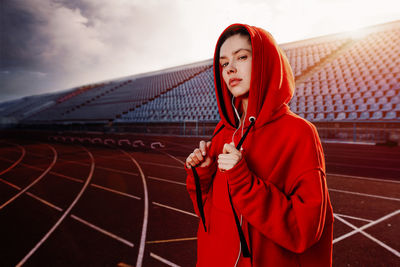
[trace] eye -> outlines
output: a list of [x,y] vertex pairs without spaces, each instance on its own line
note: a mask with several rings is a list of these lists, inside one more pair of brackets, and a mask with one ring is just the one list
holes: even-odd
[[247,55],[242,55],[244,56],[240,56],[239,59],[244,59],[242,60],[247,59]]
[[223,68],[227,66],[228,64],[228,62],[224,62],[226,63],[222,63],[221,65]]

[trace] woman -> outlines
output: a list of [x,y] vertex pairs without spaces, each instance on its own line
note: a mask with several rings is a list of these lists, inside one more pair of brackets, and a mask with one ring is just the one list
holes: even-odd
[[332,266],[332,245],[333,215],[326,184],[324,155],[317,131],[314,125],[290,111],[288,104],[293,95],[295,85],[293,76],[288,60],[271,35],[263,29],[242,24],[233,24],[223,31],[217,43],[214,56],[214,69],[215,87],[221,120],[215,129],[212,141],[201,141],[199,147],[190,154],[186,160],[185,168],[187,172],[187,188],[197,214],[201,219],[198,230],[197,266]]

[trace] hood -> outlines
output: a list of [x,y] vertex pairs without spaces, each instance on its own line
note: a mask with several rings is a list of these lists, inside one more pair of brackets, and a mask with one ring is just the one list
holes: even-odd
[[[256,118],[254,127],[258,128],[288,112],[289,108],[287,104],[293,96],[295,85],[294,77],[288,60],[282,49],[278,45],[270,33],[260,28],[243,24],[232,24],[224,30],[219,38],[215,49],[213,66],[215,87],[220,116],[223,124],[229,128],[238,128],[239,122],[232,106],[232,95],[228,89],[222,77],[222,68],[219,61],[221,42],[221,38],[227,30],[234,29],[245,28],[250,35],[252,48],[252,70],[249,93],[248,108],[244,128],[248,127],[250,123],[249,118],[252,116]],[[237,109],[241,109],[241,100],[235,97],[234,104]]]

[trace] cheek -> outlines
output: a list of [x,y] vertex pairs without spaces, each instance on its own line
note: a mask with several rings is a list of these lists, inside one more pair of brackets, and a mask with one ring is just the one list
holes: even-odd
[[227,81],[227,76],[224,71],[223,73],[222,71],[222,76],[225,83],[228,84]]
[[245,69],[246,74],[246,78],[248,79],[246,79],[249,86],[250,86],[250,85],[252,70],[251,64],[250,63],[247,67],[246,65],[246,71]]
[[249,80],[251,79],[252,69],[251,60],[247,65],[246,63],[246,68],[245,72],[246,70],[246,75],[249,79]]

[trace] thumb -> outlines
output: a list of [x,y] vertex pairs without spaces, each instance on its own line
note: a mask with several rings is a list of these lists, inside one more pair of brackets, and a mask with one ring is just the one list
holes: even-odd
[[233,152],[235,149],[234,144],[232,141],[230,144],[226,143],[223,148],[223,154],[225,154]]

